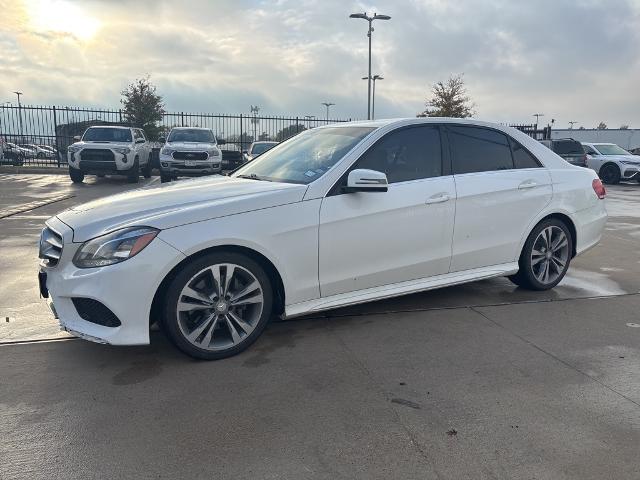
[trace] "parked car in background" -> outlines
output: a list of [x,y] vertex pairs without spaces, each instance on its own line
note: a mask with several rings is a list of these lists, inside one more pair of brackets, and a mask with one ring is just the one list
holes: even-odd
[[226,144],[222,150],[222,168],[225,170],[232,170],[242,165],[245,161],[241,148],[234,144]]
[[570,138],[565,139],[543,140],[539,141],[541,143],[553,151],[565,160],[573,165],[583,167],[587,166],[586,162],[587,158],[580,142]]
[[87,129],[81,139],[68,147],[68,160],[70,177],[74,183],[82,183],[86,174],[95,174],[100,176],[108,174],[125,175],[130,183],[138,183],[140,174],[147,178],[151,177],[150,148],[144,133],[141,129],[128,127],[114,126],[94,126]]
[[592,143],[582,142],[587,155],[587,163],[588,167],[596,171],[604,183],[609,184],[616,184],[623,180],[636,180],[640,183],[640,158],[623,149],[617,145],[610,143]]
[[2,152],[1,156],[2,158],[1,160],[3,164],[8,164],[16,166],[22,166],[24,163],[25,155],[23,149],[19,148],[16,144],[8,142],[2,142],[0,145],[0,149]]
[[182,176],[200,176],[222,173],[222,155],[215,136],[211,129],[190,127],[173,127],[167,138],[161,137],[160,141],[164,144],[159,153],[159,161],[161,176],[161,182],[165,183]]
[[258,141],[252,143],[247,151],[243,152],[245,162],[251,161],[257,156],[267,151],[279,143],[278,142],[272,141]]
[[634,154],[632,155],[640,156],[640,147],[632,149],[630,153]]
[[48,148],[44,148],[38,145],[32,144],[21,144],[20,146],[30,151],[32,156],[31,158],[46,159],[50,159],[55,158],[55,154],[52,150]]
[[602,182],[592,170],[572,166],[530,137],[510,127],[467,119],[414,118],[329,125],[307,130],[282,143],[227,176],[214,176],[129,192],[74,207],[49,219],[40,239],[40,291],[45,298],[50,296],[65,331],[89,340],[118,345],[149,344],[149,322],[158,320],[175,346],[198,359],[217,359],[240,353],[259,336],[273,315],[290,317],[492,277],[506,276],[523,288],[545,291],[561,282],[573,258],[598,244],[607,219]]

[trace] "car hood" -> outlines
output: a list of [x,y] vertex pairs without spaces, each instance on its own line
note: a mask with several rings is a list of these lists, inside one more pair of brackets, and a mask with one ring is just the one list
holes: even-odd
[[73,242],[82,242],[117,229],[132,226],[147,226],[164,229],[224,216],[232,215],[301,201],[307,189],[306,185],[291,184],[243,179],[221,176],[211,176],[139,189],[99,199],[73,207],[58,214],[57,218],[73,229]]
[[110,148],[121,147],[131,147],[131,142],[117,142],[95,141],[82,141],[71,144],[75,147],[102,148],[106,149]]
[[192,150],[197,151],[208,150],[213,148],[217,148],[217,144],[205,143],[183,142],[171,142],[164,145],[170,148],[182,150]]

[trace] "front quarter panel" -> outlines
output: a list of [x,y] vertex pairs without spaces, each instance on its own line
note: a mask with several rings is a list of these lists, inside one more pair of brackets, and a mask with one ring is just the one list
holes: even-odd
[[281,275],[285,290],[286,305],[319,298],[318,271],[318,231],[320,199],[315,199],[258,210],[180,226],[163,230],[158,237],[188,256],[213,247],[236,246],[252,249],[270,260]]

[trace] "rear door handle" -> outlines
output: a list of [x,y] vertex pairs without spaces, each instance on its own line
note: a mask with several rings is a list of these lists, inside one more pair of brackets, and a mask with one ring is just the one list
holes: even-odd
[[538,185],[537,182],[536,182],[532,180],[527,180],[523,182],[518,186],[518,189],[527,189],[536,187]]
[[425,203],[428,205],[431,204],[442,203],[447,201],[450,200],[450,196],[448,194],[444,193],[440,193],[428,198]]

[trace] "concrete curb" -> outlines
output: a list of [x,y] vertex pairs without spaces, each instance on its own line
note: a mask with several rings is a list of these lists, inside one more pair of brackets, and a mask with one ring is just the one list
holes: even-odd
[[68,166],[60,167],[36,167],[22,166],[18,167],[14,166],[0,166],[0,174],[4,173],[23,174],[45,174],[64,175],[68,175]]

